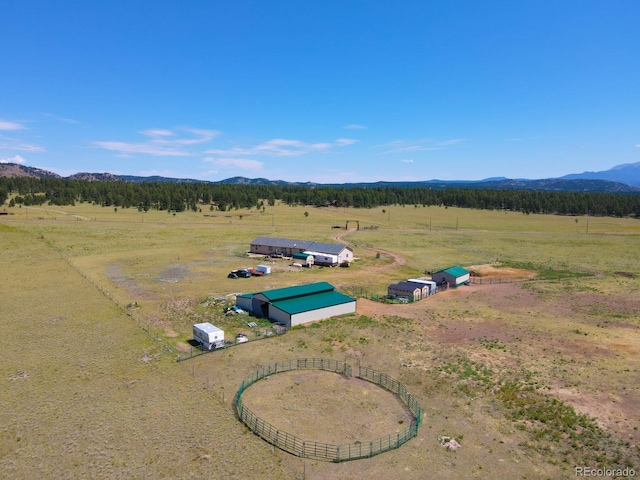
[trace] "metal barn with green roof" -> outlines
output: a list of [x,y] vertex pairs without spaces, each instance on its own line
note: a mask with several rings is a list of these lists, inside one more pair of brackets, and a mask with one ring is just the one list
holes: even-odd
[[432,280],[434,281],[439,285],[446,283],[448,283],[450,287],[455,287],[469,282],[470,278],[470,272],[462,267],[460,266],[455,266],[447,269],[441,270],[432,274]]
[[356,312],[356,299],[336,291],[334,286],[326,282],[319,282],[311,284],[276,289],[250,294],[239,295],[236,300],[237,306],[260,318],[267,318],[272,321],[285,325],[287,328],[336,316]]

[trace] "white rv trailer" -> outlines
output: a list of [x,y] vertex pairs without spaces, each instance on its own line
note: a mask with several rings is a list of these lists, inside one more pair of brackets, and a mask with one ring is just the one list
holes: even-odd
[[205,348],[209,350],[224,347],[224,331],[208,322],[197,324],[193,324],[193,338]]
[[326,254],[320,253],[318,252],[306,251],[302,253],[313,256],[315,266],[316,265],[333,266],[337,266],[339,258],[338,255]]

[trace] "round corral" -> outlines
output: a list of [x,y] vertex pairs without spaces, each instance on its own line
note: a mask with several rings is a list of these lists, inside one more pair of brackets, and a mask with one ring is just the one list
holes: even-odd
[[398,447],[416,435],[420,420],[420,407],[403,385],[386,375],[368,368],[357,367],[357,371],[353,375],[351,366],[343,362],[324,359],[299,359],[266,366],[245,378],[236,396],[236,407],[239,418],[255,433],[274,445],[297,456],[337,462],[372,456]]

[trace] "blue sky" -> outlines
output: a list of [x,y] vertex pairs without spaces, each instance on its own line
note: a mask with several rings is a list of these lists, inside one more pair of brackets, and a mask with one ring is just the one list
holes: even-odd
[[618,164],[640,162],[640,4],[637,0],[481,1],[273,0],[194,1],[59,1],[3,0],[0,11],[0,160],[48,169],[65,176],[79,172],[105,172],[136,175],[160,175],[216,181],[237,175],[294,181],[338,182],[445,179],[477,180],[489,177],[545,178],[610,168]]

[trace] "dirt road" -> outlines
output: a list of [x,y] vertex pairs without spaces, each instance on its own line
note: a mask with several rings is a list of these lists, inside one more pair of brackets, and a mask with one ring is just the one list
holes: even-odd
[[[405,265],[406,261],[403,257],[397,254],[384,250],[376,248],[370,247],[361,247],[371,251],[372,251],[388,257],[392,259],[394,265]],[[351,243],[343,239],[344,236],[350,233],[356,229],[350,229],[335,236],[334,237],[335,240],[348,246]],[[386,265],[385,268],[389,268]]]

